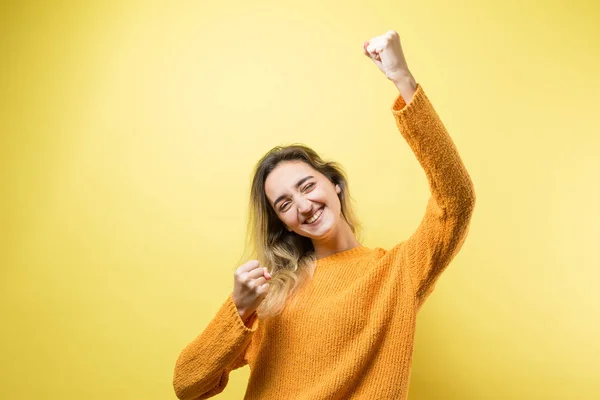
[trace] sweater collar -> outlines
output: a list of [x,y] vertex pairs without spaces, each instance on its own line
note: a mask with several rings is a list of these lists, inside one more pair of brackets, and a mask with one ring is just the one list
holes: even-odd
[[372,251],[371,249],[366,247],[360,244],[359,246],[346,250],[332,254],[323,258],[317,259],[317,266],[327,265],[334,263],[343,262],[351,259],[358,258]]

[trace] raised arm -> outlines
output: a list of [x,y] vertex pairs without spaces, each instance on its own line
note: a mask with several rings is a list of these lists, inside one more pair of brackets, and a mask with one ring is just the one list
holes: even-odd
[[392,108],[398,128],[417,158],[427,177],[431,195],[428,201],[423,219],[416,230],[402,246],[403,260],[411,275],[415,286],[416,303],[419,308],[432,290],[437,279],[458,252],[466,238],[475,203],[475,194],[473,184],[453,142],[419,83],[410,103],[406,104],[402,96],[398,96]]
[[416,156],[427,177],[431,194],[421,223],[409,239],[397,245],[388,252],[388,257],[395,263],[407,269],[412,279],[416,307],[419,308],[434,288],[435,281],[461,248],[466,237],[475,202],[475,194],[472,182],[452,140],[421,86],[417,84],[408,68],[398,33],[392,30],[363,43],[363,51],[396,86],[400,93],[392,106],[392,110],[399,130]]

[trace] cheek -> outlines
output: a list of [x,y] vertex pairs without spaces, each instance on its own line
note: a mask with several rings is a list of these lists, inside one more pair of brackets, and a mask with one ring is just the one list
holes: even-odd
[[321,203],[326,203],[330,204],[336,201],[335,200],[336,195],[335,192],[332,192],[324,190],[317,190],[319,191],[314,191],[313,197],[314,201]]
[[335,210],[336,215],[341,215],[341,201],[337,194],[335,194],[335,198],[332,201],[332,208],[334,212]]
[[297,219],[296,219],[294,214],[294,210],[289,210],[285,213],[280,215],[280,218],[283,223],[289,227],[294,227],[297,223]]
[[322,191],[318,196],[315,196],[315,200],[321,204],[325,204],[329,210],[334,216],[339,214],[341,211],[341,203],[339,197],[335,191],[330,192],[326,192]]
[[340,207],[340,199],[338,194],[334,191],[332,191],[332,192],[328,194],[328,198],[329,202],[332,207]]

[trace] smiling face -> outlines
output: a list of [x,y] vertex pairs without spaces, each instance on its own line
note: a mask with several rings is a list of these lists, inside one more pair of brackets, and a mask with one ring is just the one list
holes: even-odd
[[340,187],[332,183],[326,176],[319,172],[303,161],[285,161],[279,163],[269,174],[265,181],[265,191],[270,204],[279,218],[286,226],[288,230],[293,231],[300,235],[314,239],[322,239],[336,232],[341,215],[341,204],[338,195],[341,191]]

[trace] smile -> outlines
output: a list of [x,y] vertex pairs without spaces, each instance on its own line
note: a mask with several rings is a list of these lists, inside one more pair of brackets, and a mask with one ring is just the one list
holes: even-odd
[[325,207],[323,207],[314,214],[313,215],[313,216],[305,221],[305,224],[313,224],[318,221],[319,221],[322,214],[323,214],[324,208]]

